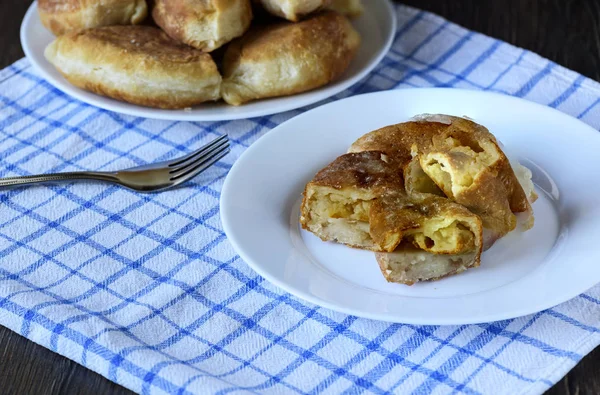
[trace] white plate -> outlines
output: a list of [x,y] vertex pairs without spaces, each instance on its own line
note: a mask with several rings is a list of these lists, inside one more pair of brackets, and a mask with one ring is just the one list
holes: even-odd
[[[357,96],[331,103],[302,114],[277,127],[251,146],[233,166],[224,184],[221,201],[221,219],[229,240],[240,255],[251,267],[270,282],[299,297],[321,306],[357,316],[402,323],[442,325],[490,322],[530,314],[556,305],[580,294],[600,282],[600,216],[598,172],[600,168],[600,134],[586,124],[550,108],[512,97],[482,92],[445,89],[405,89]],[[343,153],[356,138],[379,127],[406,121],[414,115],[422,113],[444,113],[461,116],[466,115],[488,127],[503,143],[507,152],[532,169],[540,198],[534,205],[536,226],[528,232],[514,231],[483,254],[481,267],[440,281],[409,286],[387,283],[379,271],[373,254],[322,241],[299,228],[299,203],[303,187],[318,170]]]
[[215,121],[241,119],[270,115],[313,104],[330,97],[348,88],[366,76],[382,59],[388,51],[392,43],[396,29],[395,11],[388,0],[369,0],[364,3],[365,11],[361,17],[352,22],[361,35],[362,43],[357,55],[342,78],[336,82],[312,91],[287,97],[269,99],[253,102],[237,107],[227,105],[222,102],[202,105],[189,110],[163,110],[134,105],[104,97],[75,87],[68,83],[44,57],[44,51],[47,45],[53,41],[54,37],[42,24],[37,12],[37,2],[33,3],[26,14],[21,27],[21,43],[27,57],[40,75],[57,88],[79,100],[94,106],[120,113],[147,118],[186,121]]

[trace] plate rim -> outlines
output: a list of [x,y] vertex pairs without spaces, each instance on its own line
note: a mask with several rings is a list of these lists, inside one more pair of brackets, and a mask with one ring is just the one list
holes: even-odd
[[326,301],[303,290],[287,282],[279,280],[254,261],[240,245],[234,233],[229,216],[228,209],[222,209],[228,205],[223,203],[232,194],[228,192],[232,187],[231,175],[236,173],[238,168],[243,166],[243,158],[252,154],[253,150],[259,150],[261,146],[281,133],[285,133],[285,127],[288,123],[299,122],[305,117],[310,117],[312,112],[316,110],[324,111],[327,106],[343,106],[345,101],[361,100],[365,97],[373,96],[392,95],[401,91],[405,94],[416,91],[434,94],[440,92],[456,91],[460,93],[487,96],[494,96],[517,103],[526,102],[543,112],[558,113],[575,121],[580,124],[579,130],[586,133],[587,137],[597,139],[600,144],[600,132],[581,120],[563,112],[539,103],[509,95],[494,92],[454,88],[433,88],[424,88],[393,89],[356,95],[320,106],[305,112],[282,123],[262,136],[243,152],[233,165],[228,174],[221,189],[220,208],[220,216],[224,231],[229,242],[245,264],[270,283],[298,298],[322,307],[345,314],[370,319],[386,322],[419,325],[463,325],[487,323],[516,318],[536,313],[551,308],[568,301],[587,291],[600,283],[593,279],[593,284],[577,288],[573,287],[571,292],[561,293],[560,296],[548,301],[542,305],[531,305],[502,314],[487,313],[472,319],[448,320],[439,320],[429,317],[414,319],[398,316],[394,314],[374,313],[355,309]]
[[[223,115],[189,111],[189,114],[182,114],[182,110],[170,110],[158,109],[121,102],[85,91],[71,85],[65,80],[58,79],[51,75],[41,63],[36,60],[36,55],[27,41],[28,30],[36,21],[41,23],[37,11],[38,0],[35,0],[29,7],[23,18],[20,28],[20,36],[21,46],[26,57],[41,78],[66,95],[93,107],[126,115],[150,119],[176,121],[205,122],[229,121],[255,118],[273,115],[320,103],[340,93],[357,84],[375,69],[388,54],[394,42],[398,26],[398,20],[394,6],[390,0],[377,0],[388,10],[390,29],[385,38],[385,43],[380,49],[375,57],[352,78],[335,82],[319,88],[328,90],[320,95],[301,98],[302,94],[317,94],[318,90],[309,91],[286,97],[291,98],[297,95],[299,100],[280,107],[272,106],[260,110],[234,112]],[[90,100],[85,96],[89,94],[99,97]],[[102,103],[101,99],[111,99],[110,103]],[[271,98],[265,100],[277,100],[277,98]]]

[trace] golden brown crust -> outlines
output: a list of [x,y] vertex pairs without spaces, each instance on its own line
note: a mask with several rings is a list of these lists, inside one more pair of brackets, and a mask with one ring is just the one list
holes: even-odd
[[210,55],[178,43],[174,41],[158,29],[146,26],[112,26],[70,33],[56,39],[46,50],[46,57],[73,85],[106,96],[140,105],[163,108],[184,108],[193,106],[205,101],[218,99],[221,79],[216,66]]
[[349,187],[367,189],[397,188],[403,186],[401,175],[398,171],[398,163],[393,161],[384,154],[376,151],[365,152],[346,154],[341,156],[336,159],[330,164],[317,173],[311,182],[311,184],[330,187],[336,189],[341,189]]
[[147,5],[145,0],[105,0],[101,1],[93,0],[38,0],[38,10],[42,24],[56,35],[61,35],[70,32],[79,30],[104,26],[138,24],[142,22],[147,16]]
[[233,41],[226,50],[223,66],[224,72],[223,97],[229,104],[238,105],[252,100],[270,97],[289,95],[314,89],[327,84],[339,78],[345,71],[355,55],[360,43],[360,37],[345,17],[333,12],[328,12],[313,16],[306,20],[298,23],[281,23],[264,27],[255,27],[240,39]]
[[237,37],[241,36],[249,27],[253,16],[249,0],[156,0],[152,13],[154,21],[171,37],[186,44],[206,52],[211,52]]
[[395,250],[402,240],[406,231],[413,230],[421,227],[425,219],[422,211],[423,207],[420,205],[414,205],[407,195],[401,194],[391,193],[382,196],[374,200],[370,206],[369,218],[370,234],[375,245],[379,246],[381,250],[391,252]]
[[447,124],[436,122],[424,122],[410,121],[408,122],[387,126],[376,130],[362,136],[351,145],[348,152],[374,151],[382,151],[391,156],[398,154],[405,155],[410,154],[414,146],[416,153],[432,146],[432,137],[441,134],[448,128]]
[[145,60],[152,59],[157,65],[162,63],[179,64],[184,64],[195,63],[202,59],[206,59],[210,57],[202,52],[191,49],[174,41],[158,30],[151,27],[141,26],[139,27],[111,27],[96,29],[92,29],[85,31],[71,34],[70,38],[75,41],[79,41],[80,45],[94,44],[108,48],[113,48],[120,52],[129,56],[142,56]]

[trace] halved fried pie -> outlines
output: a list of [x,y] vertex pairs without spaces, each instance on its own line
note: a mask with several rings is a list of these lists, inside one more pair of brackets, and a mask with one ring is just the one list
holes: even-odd
[[[410,159],[398,157],[393,159],[378,151],[369,151],[342,155],[323,169],[307,184],[301,209],[301,223],[303,228],[312,232],[325,241],[334,241],[357,248],[381,252],[377,257],[380,262],[391,262],[388,266],[392,267],[395,262],[411,260],[401,258],[396,250],[399,245],[408,245],[432,255],[445,255],[448,262],[455,262],[454,255],[473,257],[463,264],[467,267],[477,266],[482,249],[482,221],[467,209],[445,198],[432,195],[411,198],[405,191],[402,178],[402,166]],[[451,264],[446,265],[451,272],[440,274],[440,260],[436,259],[435,267],[430,270],[436,277],[424,278],[427,269],[420,270],[416,276],[407,275],[405,283],[437,278],[457,271]],[[429,262],[419,262],[427,266]]]
[[380,246],[376,245],[370,233],[369,218],[373,201],[383,195],[393,192],[402,188],[402,180],[401,175],[398,171],[399,165],[397,161],[390,160],[384,153],[374,151],[343,155],[317,173],[313,179],[306,186],[302,205],[300,222],[304,228],[310,231],[325,241],[334,241],[354,247],[376,251],[393,250],[395,246],[389,246],[385,249]]

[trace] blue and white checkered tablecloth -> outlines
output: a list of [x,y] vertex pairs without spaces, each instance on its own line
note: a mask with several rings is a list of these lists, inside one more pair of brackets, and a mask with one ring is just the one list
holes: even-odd
[[[139,393],[350,393],[438,393],[534,394],[545,391],[600,342],[600,286],[557,307],[528,317],[486,324],[462,326],[418,326],[382,323],[340,314],[303,302],[268,284],[236,255],[223,233],[219,217],[219,197],[224,178],[235,159],[264,133],[303,110],[257,119],[209,123],[168,122],[129,117],[94,108],[70,98],[40,79],[24,59],[0,72],[0,176],[25,175],[38,172],[120,168],[178,156],[226,132],[233,140],[232,154],[184,188],[147,196],[113,186],[89,183],[15,189],[0,192],[0,324]],[[385,89],[438,86],[499,91],[549,105],[579,118],[596,128],[600,126],[600,85],[532,53],[464,29],[431,14],[401,6],[397,8],[399,29],[391,52],[372,75],[336,98]]]

